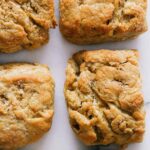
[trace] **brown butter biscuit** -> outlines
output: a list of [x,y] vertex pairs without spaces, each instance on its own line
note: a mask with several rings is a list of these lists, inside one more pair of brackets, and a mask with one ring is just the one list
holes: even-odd
[[54,13],[54,7],[53,0],[1,0],[0,3],[0,52],[4,52],[9,53],[17,51],[23,49],[34,49],[39,47],[48,42],[49,36],[48,34],[49,28],[53,28],[57,25],[56,24]]
[[138,51],[132,50],[118,50],[114,51],[108,50],[97,50],[93,51],[85,51],[79,52],[73,55],[72,59],[69,59],[66,71],[66,76],[65,89],[64,91],[70,117],[70,121],[72,128],[76,134],[85,144],[90,145],[107,145],[113,143],[121,145],[125,145],[129,143],[136,142],[141,142],[143,137],[145,125],[144,124],[145,114],[143,110],[143,97],[141,91],[141,82],[139,69],[138,62]]
[[0,65],[0,150],[14,150],[22,147],[39,139],[45,133],[50,129],[52,121],[54,110],[53,106],[54,88],[54,82],[50,74],[48,67],[43,65],[38,64],[16,63]]
[[147,0],[92,0],[60,0],[60,29],[62,33],[66,38],[68,40],[74,43],[79,44],[91,44],[104,42],[111,41],[116,41],[125,40],[129,38],[133,38],[146,31],[147,29],[146,16]]

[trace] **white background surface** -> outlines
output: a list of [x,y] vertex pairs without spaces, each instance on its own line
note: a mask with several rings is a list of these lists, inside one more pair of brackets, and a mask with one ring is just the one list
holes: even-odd
[[[66,41],[61,35],[58,26],[55,30],[51,30],[51,38],[49,43],[45,46],[32,52],[28,51],[21,51],[17,53],[13,54],[0,54],[0,63],[14,62],[18,61],[33,62],[37,62],[41,63],[46,64],[50,67],[51,71],[56,83],[55,94],[55,115],[54,115],[52,127],[48,134],[47,134],[39,141],[35,143],[28,146],[21,150],[104,150],[112,150],[112,148],[88,147],[85,146],[77,140],[70,127],[68,120],[68,116],[64,97],[63,93],[63,89],[65,78],[65,69],[67,60],[73,53],[83,49],[90,49],[88,50],[105,48],[110,49],[139,49],[141,57],[140,60],[141,69],[143,81],[143,90],[145,98],[145,102],[150,101],[150,32],[148,32],[136,39],[128,41],[115,43],[108,43],[99,45],[85,46],[80,46],[74,45]],[[139,144],[133,144],[129,146],[127,150],[148,150],[150,147],[150,106],[146,105],[146,110],[147,114],[146,119],[146,132],[145,137],[143,143]],[[59,17],[58,0],[55,0],[55,9],[57,18],[57,22]],[[147,19],[150,26],[150,10],[148,10],[148,15]]]

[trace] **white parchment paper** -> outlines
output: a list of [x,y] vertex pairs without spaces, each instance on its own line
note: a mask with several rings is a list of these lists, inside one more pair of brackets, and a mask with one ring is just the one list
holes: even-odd
[[[56,83],[55,96],[55,113],[51,130],[39,141],[35,143],[28,146],[21,150],[99,150],[110,150],[110,148],[87,147],[78,141],[71,129],[68,120],[68,116],[64,97],[63,93],[63,89],[65,78],[65,69],[67,60],[71,55],[79,50],[88,49],[90,50],[95,49],[107,48],[108,49],[139,49],[141,57],[140,58],[140,63],[142,75],[143,83],[143,91],[145,99],[145,102],[150,102],[150,31],[144,34],[136,39],[128,41],[113,43],[108,43],[99,45],[85,46],[80,46],[74,45],[66,41],[61,35],[58,26],[55,30],[51,30],[51,38],[49,43],[45,46],[41,48],[34,51],[21,51],[17,53],[13,54],[0,54],[0,63],[4,63],[20,61],[35,62],[46,64],[50,67],[51,71]],[[143,143],[139,144],[133,144],[129,146],[127,150],[148,150],[150,147],[150,106],[147,105],[146,108],[147,115],[146,122],[146,132],[145,137]],[[55,2],[57,21],[59,17],[58,0],[56,0]],[[148,21],[150,26],[150,12],[148,9]]]

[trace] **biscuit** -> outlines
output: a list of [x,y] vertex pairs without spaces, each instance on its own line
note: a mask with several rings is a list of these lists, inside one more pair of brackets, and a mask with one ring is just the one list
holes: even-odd
[[66,71],[66,76],[65,89],[64,91],[70,117],[70,121],[72,128],[76,134],[85,144],[90,145],[106,145],[114,143],[122,146],[133,142],[141,142],[142,140],[145,128],[145,113],[143,109],[143,97],[141,91],[141,82],[139,69],[138,64],[138,52],[135,50],[124,50],[120,51],[118,50],[114,51],[108,50],[98,50],[94,51],[84,51],[74,54],[72,58],[69,59]]
[[52,121],[53,114],[54,112],[53,108],[54,82],[47,67],[43,65],[38,64],[16,63],[0,65],[0,150],[15,150],[24,146],[37,140],[45,133],[50,129]]
[[23,49],[34,49],[39,47],[48,42],[49,36],[48,34],[49,28],[54,28],[56,25],[56,23],[54,15],[54,7],[53,0],[1,0],[0,3],[0,52],[4,52],[9,53],[17,51]]
[[125,40],[131,38],[133,38],[146,31],[147,29],[146,16],[147,0],[133,0],[135,1],[129,0],[74,0],[60,0],[60,29],[62,33],[66,38],[68,40],[74,43],[79,44],[89,44],[100,43],[110,41],[118,41]]

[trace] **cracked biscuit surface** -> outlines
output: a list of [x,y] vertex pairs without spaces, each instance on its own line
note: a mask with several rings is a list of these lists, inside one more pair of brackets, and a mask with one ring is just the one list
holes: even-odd
[[54,15],[54,7],[53,0],[1,0],[0,3],[0,52],[4,52],[9,53],[17,51],[23,49],[34,49],[39,47],[48,42],[48,38],[49,38],[48,34],[49,28],[54,28],[56,25],[56,23]]
[[143,108],[143,97],[141,91],[141,82],[139,70],[138,65],[138,52],[135,50],[111,51],[112,50],[96,50],[94,51],[85,51],[79,52],[73,55],[72,59],[69,59],[66,71],[66,76],[65,89],[64,91],[69,113],[70,121],[72,128],[76,134],[85,144],[90,145],[107,145],[113,143],[121,145],[125,145],[129,143],[136,142],[141,142],[143,137],[145,125],[144,126],[145,114]]
[[77,44],[91,44],[104,42],[109,41],[117,41],[124,40],[126,39],[135,37],[143,32],[147,30],[146,16],[147,0],[60,0],[60,29],[63,35],[70,41]]
[[52,121],[53,113],[54,113],[53,106],[54,82],[50,74],[48,67],[43,65],[38,64],[16,63],[11,63],[13,64],[0,65],[0,150],[15,150],[35,141],[39,139],[45,133],[50,129]]

